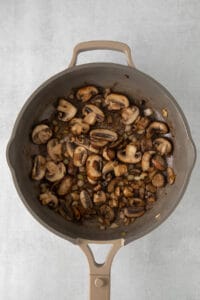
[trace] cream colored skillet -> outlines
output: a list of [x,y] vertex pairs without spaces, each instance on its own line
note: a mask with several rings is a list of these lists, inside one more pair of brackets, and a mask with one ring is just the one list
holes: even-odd
[[[16,188],[24,204],[35,218],[48,229],[62,237],[81,247],[88,259],[90,267],[90,299],[101,300],[110,298],[110,271],[113,258],[119,248],[145,235],[160,225],[172,212],[178,204],[186,189],[193,166],[194,166],[196,154],[195,149],[187,122],[179,106],[171,94],[159,83],[147,75],[138,70],[133,63],[131,56],[130,48],[124,43],[109,41],[91,41],[78,44],[74,49],[73,58],[68,68],[52,77],[41,85],[30,97],[25,104],[16,121],[7,149],[7,158]],[[153,208],[131,225],[103,231],[93,227],[87,226],[82,226],[67,221],[47,208],[41,205],[37,199],[38,190],[37,185],[38,183],[31,180],[29,175],[32,167],[31,153],[33,145],[30,139],[30,134],[33,124],[36,124],[48,117],[54,107],[53,104],[58,97],[65,97],[70,93],[71,89],[85,85],[90,84],[105,87],[112,87],[113,91],[123,93],[136,100],[144,99],[148,101],[148,106],[152,106],[158,113],[165,107],[168,112],[168,122],[172,133],[174,146],[173,163],[173,167],[177,176],[174,185],[166,187]],[[128,66],[111,63],[92,63],[76,66],[77,57],[80,52],[97,49],[108,49],[123,52],[127,60]],[[111,244],[113,245],[104,264],[97,264],[89,246],[90,243],[105,244]],[[122,232],[127,234],[122,236]]]

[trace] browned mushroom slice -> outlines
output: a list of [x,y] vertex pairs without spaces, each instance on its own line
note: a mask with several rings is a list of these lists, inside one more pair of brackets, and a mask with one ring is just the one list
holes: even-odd
[[49,205],[51,207],[55,208],[58,204],[58,199],[54,194],[49,191],[46,192],[41,194],[40,193],[39,200],[41,201],[42,205]]
[[113,142],[117,140],[118,136],[116,132],[106,129],[95,129],[90,131],[90,135],[91,141],[92,143],[96,143],[101,147],[105,146],[105,144],[109,142]]
[[137,148],[132,144],[128,144],[125,150],[121,150],[117,152],[117,156],[119,160],[125,163],[137,163],[141,161],[142,156],[141,152],[137,152]]
[[119,94],[112,93],[108,95],[107,95],[105,99],[105,103],[107,106],[108,110],[119,110],[123,108],[125,108],[129,106],[129,101],[127,97],[123,95]]
[[126,186],[125,188],[124,186],[123,192],[124,196],[128,198],[131,197],[133,197],[133,188],[128,186]]
[[62,147],[61,143],[59,143],[58,139],[54,138],[50,140],[49,140],[47,144],[47,152],[51,159],[55,161],[61,161],[63,157],[62,156]]
[[83,102],[89,101],[92,97],[98,94],[98,89],[94,86],[85,86],[81,88],[77,91],[76,95],[77,99],[82,101]]
[[136,106],[131,106],[133,107],[128,107],[123,109],[121,114],[122,120],[124,124],[129,125],[134,123],[138,117],[140,112],[139,113],[139,108]]
[[45,176],[46,168],[46,161],[45,157],[42,156],[42,155],[38,155],[34,158],[34,162],[32,172],[32,179],[36,180],[40,180]]
[[144,171],[148,171],[150,167],[151,158],[154,153],[155,155],[155,151],[148,151],[144,153],[142,157],[141,164],[143,172]]
[[108,223],[113,221],[115,217],[115,214],[113,209],[112,208],[105,204],[103,204],[100,208],[99,210],[102,217],[103,217],[104,221],[107,221]]
[[109,183],[107,187],[107,192],[110,193],[114,192],[115,188],[119,183],[120,182],[120,178],[115,178],[113,179],[109,182]]
[[166,138],[159,138],[155,139],[153,143],[157,151],[162,155],[170,155],[172,152],[173,147],[171,141]]
[[77,108],[74,106],[69,102],[64,99],[60,99],[59,102],[57,109],[58,113],[58,119],[65,122],[69,121],[75,116],[77,112]]
[[108,161],[110,161],[114,159],[115,157],[115,151],[109,148],[105,147],[103,150],[102,154],[103,158],[107,160]]
[[166,123],[159,121],[156,121],[152,122],[149,126],[146,131],[147,138],[151,138],[153,134],[165,134],[169,132],[169,129]]
[[139,133],[143,133],[148,125],[149,125],[150,121],[147,117],[140,117],[137,122],[136,125],[138,134]]
[[114,169],[114,173],[116,177],[123,176],[123,175],[127,175],[128,171],[127,165],[125,164],[119,164],[115,166]]
[[92,202],[90,195],[88,192],[89,191],[83,190],[82,190],[80,194],[80,200],[82,205],[85,209],[92,208],[93,205]]
[[145,213],[144,208],[145,207],[134,207],[130,206],[132,207],[126,207],[124,210],[124,215],[129,218],[134,218],[142,216]]
[[111,161],[107,162],[104,166],[102,170],[102,173],[104,177],[104,179],[106,175],[111,172],[115,170],[113,169],[117,166],[118,162],[116,161]]
[[73,158],[75,147],[76,149],[76,144],[72,142],[68,141],[65,143],[65,152],[63,153],[65,157],[69,157]]
[[104,192],[100,190],[101,191],[97,191],[95,194],[94,192],[93,201],[95,204],[98,204],[106,202],[106,196],[105,192]]
[[153,166],[157,169],[161,171],[164,171],[166,169],[167,165],[166,160],[164,159],[165,158],[161,156],[157,154],[153,156],[151,161]]
[[105,117],[105,116],[101,109],[100,110],[97,106],[90,104],[83,106],[82,115],[83,113],[84,118],[84,122],[90,124],[90,125],[94,125],[97,122],[103,122]]
[[49,127],[49,126],[43,124],[39,124],[41,125],[38,125],[33,129],[32,134],[32,139],[33,143],[38,144],[44,144],[50,139],[52,135],[52,131]]
[[84,134],[88,132],[90,128],[89,124],[85,123],[81,118],[74,118],[70,121],[71,131],[74,135],[79,135]]
[[174,172],[173,168],[169,167],[167,169],[167,180],[170,185],[172,185],[175,181],[176,176]]
[[153,176],[152,181],[153,186],[154,186],[158,188],[160,188],[164,186],[165,184],[165,180],[164,175],[160,173],[157,173]]
[[80,146],[79,146],[75,148],[73,156],[73,161],[75,166],[78,167],[84,166],[85,163],[87,158],[87,151],[84,147]]
[[72,179],[70,176],[65,176],[67,177],[64,177],[59,185],[58,189],[57,190],[57,194],[60,195],[66,195],[70,190],[71,189],[73,180]]
[[48,161],[46,164],[46,179],[50,181],[51,182],[53,182],[61,180],[64,176],[66,172],[66,170],[65,165],[61,162],[57,164],[56,163],[52,161]]
[[102,173],[101,174],[102,166],[102,157],[98,155],[93,154],[89,156],[88,157],[86,163],[86,169],[87,175],[91,180],[95,181],[99,179],[101,177]]

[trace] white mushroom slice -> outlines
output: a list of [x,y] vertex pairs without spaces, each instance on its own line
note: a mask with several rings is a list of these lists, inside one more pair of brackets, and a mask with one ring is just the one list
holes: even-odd
[[166,123],[159,121],[155,121],[153,122],[149,125],[149,126],[146,131],[147,138],[151,138],[154,133],[161,134],[165,134],[169,132],[169,129]]
[[37,125],[33,130],[32,135],[32,139],[33,143],[38,144],[44,144],[50,139],[52,135],[52,131],[49,127],[49,126],[42,124],[41,125]]
[[36,180],[40,180],[45,176],[46,168],[46,161],[45,157],[42,156],[42,155],[38,155],[34,158],[34,162],[32,172],[32,179]]
[[97,122],[103,122],[105,117],[104,113],[96,106],[91,104],[87,104],[89,105],[85,105],[82,111],[82,114],[85,116],[84,121],[86,123],[93,125]]
[[41,201],[42,205],[48,205],[52,207],[56,207],[58,204],[58,199],[54,194],[49,191],[46,192],[41,194],[40,193],[39,200]]
[[157,173],[153,176],[152,181],[152,183],[154,187],[160,188],[164,186],[165,184],[165,179],[163,174],[161,173]]
[[72,179],[70,176],[65,176],[67,177],[64,177],[59,185],[59,186],[57,190],[57,194],[60,195],[67,195],[65,194],[69,193],[70,189],[71,189],[73,180]]
[[168,167],[167,170],[167,182],[171,185],[175,182],[176,174],[175,176],[174,170],[170,167]]
[[51,182],[53,182],[61,180],[64,176],[66,172],[66,170],[65,165],[61,162],[57,164],[56,163],[52,161],[48,161],[46,165],[46,179],[50,181]]
[[82,205],[85,209],[92,208],[93,205],[92,202],[91,198],[89,194],[86,190],[82,190],[80,194],[80,200]]
[[119,110],[123,108],[125,108],[129,106],[129,101],[127,97],[123,95],[119,94],[112,93],[108,95],[107,95],[105,99],[105,103],[107,106],[108,110]]
[[130,206],[132,207],[126,207],[124,210],[124,215],[129,218],[134,218],[142,216],[145,213],[144,208],[145,207],[134,207]]
[[133,107],[124,108],[121,113],[122,120],[124,124],[129,125],[134,123],[138,117],[140,112],[139,113],[139,108],[136,106],[131,106]]
[[69,141],[65,143],[66,150],[64,154],[64,156],[68,157],[68,156],[72,158],[73,158],[74,152],[74,151],[76,147],[75,143]]
[[80,146],[79,146],[75,148],[73,156],[73,162],[76,167],[79,167],[84,166],[87,158],[87,151],[84,147]]
[[102,154],[103,158],[109,161],[113,160],[115,157],[115,151],[109,148],[105,147],[103,150]]
[[59,143],[58,139],[54,138],[54,139],[49,140],[47,144],[47,152],[51,159],[55,161],[61,161],[62,159],[62,145],[63,144]]
[[150,166],[151,158],[154,153],[155,155],[155,151],[148,151],[143,154],[141,163],[142,169],[144,172],[149,170]]
[[90,128],[89,124],[85,123],[81,118],[74,118],[70,121],[71,131],[74,135],[79,135],[84,134],[88,132]]
[[80,139],[77,138],[75,141],[75,144],[83,147],[89,151],[93,153],[99,154],[97,153],[99,153],[99,149],[96,148],[91,145],[89,140],[84,141],[86,142],[80,140]]
[[60,99],[59,102],[57,109],[58,113],[58,119],[62,121],[66,122],[70,120],[75,116],[77,112],[77,108],[74,106],[69,102],[64,99]]
[[91,180],[95,181],[99,179],[101,177],[102,173],[101,174],[102,166],[102,157],[98,155],[93,154],[89,156],[88,157],[86,163],[86,169],[87,175]]
[[125,163],[137,163],[141,161],[142,156],[141,152],[137,152],[137,150],[136,146],[132,144],[128,144],[125,150],[120,150],[117,152],[117,156],[119,160]]
[[156,139],[155,139],[153,143],[157,151],[162,155],[170,155],[172,151],[173,147],[172,148],[172,143],[166,138],[158,138]]
[[106,129],[93,129],[95,130],[91,130],[90,133],[91,142],[94,143],[100,147],[102,147],[109,142],[113,142],[117,140],[118,136],[116,132]]
[[93,201],[95,204],[98,204],[106,202],[106,196],[105,192],[101,191],[97,191],[95,194],[94,192]]
[[116,177],[122,176],[128,173],[128,170],[127,165],[123,164],[118,164],[118,165],[114,167],[114,173]]
[[83,102],[89,101],[93,96],[97,95],[99,91],[98,90],[95,86],[86,86],[81,88],[77,91],[76,95],[77,99],[82,101]]

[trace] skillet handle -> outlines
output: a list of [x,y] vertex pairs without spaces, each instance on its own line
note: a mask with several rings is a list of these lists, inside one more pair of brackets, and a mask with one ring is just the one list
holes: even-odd
[[82,42],[78,44],[74,47],[73,54],[69,67],[72,67],[76,65],[78,54],[79,56],[79,53],[92,50],[111,50],[121,52],[125,54],[128,65],[128,66],[135,67],[135,66],[132,59],[131,52],[131,51],[128,45],[124,43],[115,41],[99,40],[95,41],[92,41]]
[[[94,241],[78,239],[77,242],[80,247],[87,257],[90,269],[90,300],[109,300],[110,298],[110,275],[111,265],[114,257],[117,252],[124,244],[124,239],[113,240],[104,242],[100,241]],[[98,264],[95,260],[93,253],[90,247],[89,248],[89,244],[112,244],[112,248],[109,251],[106,258],[105,262],[102,264]]]

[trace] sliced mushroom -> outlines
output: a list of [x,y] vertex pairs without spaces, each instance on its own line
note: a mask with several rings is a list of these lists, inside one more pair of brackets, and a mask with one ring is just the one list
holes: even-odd
[[157,173],[153,176],[152,181],[153,186],[158,187],[156,188],[160,188],[164,186],[165,184],[165,179],[163,174],[161,173]]
[[58,189],[57,190],[58,195],[66,195],[70,190],[71,189],[73,180],[72,179],[70,176],[65,176],[67,177],[64,177],[59,185]]
[[87,104],[89,105],[85,105],[82,111],[82,113],[85,117],[84,118],[84,122],[88,124],[93,125],[97,122],[103,122],[105,117],[104,113],[96,106],[91,104]]
[[82,205],[85,209],[92,208],[93,205],[92,202],[90,194],[85,190],[82,190],[80,194],[80,200]]
[[34,162],[32,172],[32,179],[36,180],[40,180],[45,176],[46,168],[46,161],[45,157],[42,156],[42,155],[38,155],[34,158]]
[[151,161],[153,166],[157,169],[161,171],[164,171],[166,169],[167,165],[166,161],[161,155],[157,154],[153,156]]
[[77,91],[76,95],[77,99],[82,101],[83,102],[89,101],[93,96],[97,95],[99,91],[98,90],[95,86],[86,86],[81,88]]
[[60,99],[59,102],[57,109],[58,113],[58,119],[65,122],[69,121],[75,116],[77,112],[77,108],[74,106],[69,102],[64,99]]
[[114,220],[115,216],[114,210],[112,208],[105,204],[103,204],[100,208],[99,210],[101,215],[104,219],[104,221],[112,222]]
[[116,161],[111,161],[107,162],[104,166],[102,170],[102,173],[104,177],[104,179],[106,175],[111,172],[114,171],[115,166],[117,166],[118,162]]
[[133,107],[128,107],[123,109],[121,115],[123,123],[127,125],[133,124],[135,122],[139,115],[139,108],[136,106],[131,106]]
[[58,199],[54,194],[49,191],[46,192],[41,194],[40,193],[39,200],[41,201],[42,205],[48,205],[54,208],[58,205]]
[[61,161],[63,157],[62,156],[62,145],[58,140],[57,138],[52,138],[54,139],[49,140],[47,144],[47,150],[48,154],[52,160],[57,161]]
[[149,126],[146,131],[147,138],[151,138],[153,134],[165,134],[169,132],[169,129],[166,123],[159,121],[156,121],[152,122]]
[[84,134],[88,132],[90,128],[89,124],[86,123],[82,120],[84,119],[78,118],[74,118],[70,121],[71,131],[74,135],[79,135]]
[[142,157],[141,163],[142,169],[144,172],[149,170],[150,166],[151,158],[154,153],[155,155],[155,151],[148,151],[144,153]]
[[136,125],[137,129],[137,133],[143,133],[145,129],[146,129],[150,122],[150,120],[146,117],[140,117],[137,122]]
[[50,181],[51,182],[53,182],[61,180],[64,176],[66,172],[66,170],[65,165],[61,162],[57,164],[56,163],[52,161],[48,161],[46,164],[46,179]]
[[145,110],[144,108],[143,114],[144,112],[144,116],[147,116],[145,117],[153,115],[153,110],[150,108],[146,108]]
[[172,148],[172,143],[166,138],[158,138],[156,139],[155,139],[153,143],[157,151],[162,155],[170,155],[172,151],[173,147]]
[[139,217],[143,215],[145,211],[144,212],[144,207],[134,207],[130,206],[132,207],[126,207],[124,210],[124,215],[129,218],[134,218]]
[[87,151],[84,147],[80,146],[79,146],[75,148],[73,156],[73,161],[75,166],[78,167],[84,166],[87,158]]
[[52,136],[52,131],[49,127],[49,126],[42,124],[40,125],[38,125],[33,129],[32,134],[32,139],[33,143],[38,144],[45,144]]
[[75,144],[83,147],[89,151],[93,153],[99,154],[97,153],[99,153],[99,149],[95,148],[91,143],[89,139],[85,138],[76,137],[75,141],[74,142]]
[[104,156],[102,157],[108,161],[110,161],[113,160],[115,157],[115,151],[109,148],[105,147],[103,150],[102,156]]
[[125,108],[129,106],[129,101],[127,97],[123,95],[114,93],[110,93],[112,94],[107,95],[105,99],[105,103],[107,106],[108,110],[119,110],[123,108]]
[[109,183],[107,187],[107,192],[110,193],[114,192],[116,185],[118,185],[120,181],[120,178],[115,178],[113,179],[109,182]]
[[167,169],[167,180],[170,185],[172,185],[175,181],[176,176],[174,172],[173,168],[169,167]]
[[114,169],[114,173],[116,177],[123,176],[123,175],[127,175],[128,171],[127,165],[125,164],[119,164],[115,166]]
[[125,150],[120,150],[117,152],[117,156],[119,160],[125,163],[137,163],[141,161],[142,156],[141,152],[137,152],[137,148],[132,144],[128,144]]
[[64,154],[63,152],[64,156],[73,158],[75,147],[76,149],[76,144],[72,142],[68,141],[65,143],[65,149],[66,147]]
[[102,173],[101,174],[102,166],[102,157],[98,155],[93,154],[89,156],[88,157],[86,163],[86,169],[87,175],[91,180],[95,181],[99,179],[101,177]]
[[134,175],[134,180],[137,181],[143,180],[149,175],[145,172],[142,172],[138,175]]
[[109,142],[113,142],[117,140],[118,136],[116,132],[106,129],[93,129],[95,130],[91,130],[90,133],[91,142],[93,143],[97,143],[99,146],[100,147],[104,146]]
[[133,189],[130,187],[126,186],[125,188],[124,186],[123,192],[124,196],[128,198],[133,196]]
[[106,196],[105,192],[104,192],[100,190],[101,191],[97,191],[94,195],[93,198],[93,202],[96,204],[98,204],[106,202]]

